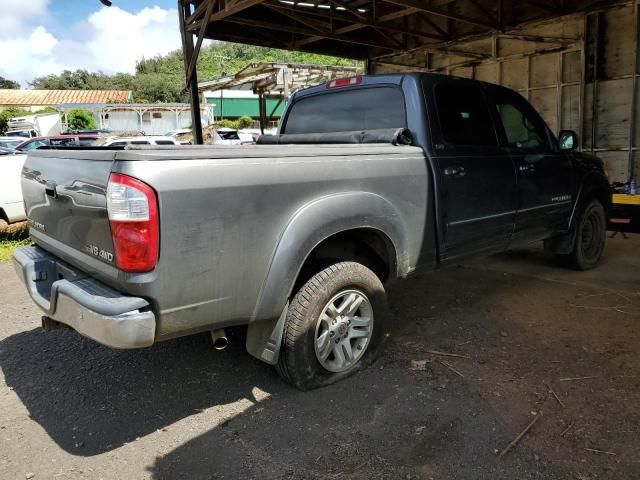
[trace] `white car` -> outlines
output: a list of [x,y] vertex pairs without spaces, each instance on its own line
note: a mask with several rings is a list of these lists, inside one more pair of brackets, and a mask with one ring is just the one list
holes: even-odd
[[155,145],[159,146],[166,145],[181,145],[178,141],[173,138],[165,136],[134,136],[130,137],[109,137],[99,140],[94,146],[115,146],[138,145]]
[[16,154],[0,148],[0,219],[10,223],[26,220],[26,215],[24,210],[21,186],[21,171],[27,155],[23,154]]

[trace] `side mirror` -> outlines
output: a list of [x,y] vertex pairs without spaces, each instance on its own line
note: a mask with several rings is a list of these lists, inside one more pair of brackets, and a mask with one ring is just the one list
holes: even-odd
[[578,138],[577,134],[573,131],[569,130],[562,130],[559,134],[559,146],[560,150],[565,151],[572,151],[578,148]]

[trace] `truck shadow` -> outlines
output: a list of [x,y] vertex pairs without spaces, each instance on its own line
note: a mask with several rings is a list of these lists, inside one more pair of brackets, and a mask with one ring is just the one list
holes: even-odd
[[229,404],[242,399],[253,401],[252,391],[256,386],[265,391],[277,391],[286,389],[272,369],[249,356],[238,342],[223,352],[215,351],[207,334],[161,343],[149,349],[133,351],[118,351],[102,346],[71,331],[44,332],[36,329],[8,337],[0,343],[0,362],[6,383],[19,397],[28,410],[30,418],[40,424],[61,448],[74,455],[91,456],[112,450],[212,406]]
[[[53,440],[64,450],[77,456],[94,456],[112,450],[212,407],[223,406],[245,399],[256,404],[254,393],[256,388],[272,397],[270,403],[289,415],[305,417],[305,421],[291,430],[292,442],[296,441],[300,430],[315,424],[337,425],[355,405],[364,418],[374,414],[393,392],[389,389],[394,379],[379,381],[377,365],[341,384],[309,394],[296,391],[282,382],[272,368],[251,357],[244,349],[244,339],[236,331],[230,347],[223,352],[214,351],[207,333],[161,343],[149,349],[121,351],[102,346],[71,331],[63,330],[44,332],[40,328],[10,336],[0,342],[0,364],[7,384],[18,396],[29,412],[30,418],[42,426]],[[429,307],[407,305],[399,291],[395,305],[397,318],[394,330],[401,331],[429,311]],[[397,285],[396,290],[408,290],[409,297],[420,304],[423,279]],[[390,344],[384,362],[395,362],[401,357]],[[440,307],[455,293],[430,299]],[[436,329],[442,333],[454,327],[443,322]],[[319,409],[312,399],[318,398],[327,405]],[[300,414],[300,405],[308,405],[312,410]],[[284,426],[292,423],[287,415],[281,418]],[[414,382],[408,377],[401,382],[410,385]],[[278,436],[286,436],[282,428],[278,428]],[[430,281],[439,281],[438,276],[429,276]],[[406,370],[408,360],[404,359],[402,370]]]

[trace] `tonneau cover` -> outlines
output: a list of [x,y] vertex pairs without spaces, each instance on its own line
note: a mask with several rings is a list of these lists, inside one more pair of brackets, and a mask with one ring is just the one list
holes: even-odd
[[291,134],[271,135],[262,135],[257,142],[259,144],[271,145],[276,144],[367,144],[390,143],[393,145],[412,145],[412,140],[411,133],[405,128],[396,128],[392,129],[381,129],[357,131],[318,133]]

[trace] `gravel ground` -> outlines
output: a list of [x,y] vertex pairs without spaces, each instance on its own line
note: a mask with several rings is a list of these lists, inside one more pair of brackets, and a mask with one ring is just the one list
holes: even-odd
[[[0,263],[0,479],[74,479],[254,479],[633,479],[640,476],[640,238],[610,241],[604,265],[595,272],[579,273],[559,269],[537,250],[521,250],[470,265],[431,274],[396,285],[391,292],[391,304],[396,317],[383,357],[368,370],[336,385],[303,394],[282,383],[272,369],[244,353],[241,330],[233,332],[232,347],[216,353],[205,334],[176,340],[138,351],[115,351],[68,331],[43,332],[38,326],[40,313],[30,301],[8,262]],[[504,457],[498,454],[536,417],[537,423]],[[457,357],[432,354],[433,350],[461,355]]]

